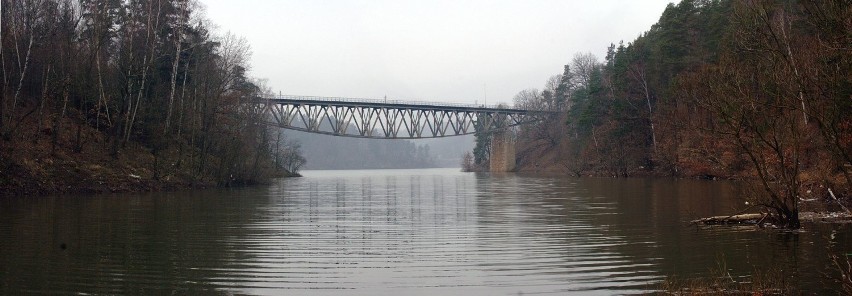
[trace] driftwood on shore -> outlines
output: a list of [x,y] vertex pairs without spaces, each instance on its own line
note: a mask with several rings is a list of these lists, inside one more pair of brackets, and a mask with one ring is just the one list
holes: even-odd
[[848,212],[801,212],[799,215],[799,220],[803,222],[813,222],[836,223],[852,223],[852,213]]
[[757,224],[766,218],[766,215],[757,213],[758,214],[743,214],[724,216],[716,216],[698,219],[690,222],[696,224],[712,225],[731,224]]
[[[691,224],[714,225],[745,224],[753,225],[761,223],[768,218],[767,214],[753,213],[743,214],[725,216],[716,216],[692,220]],[[848,212],[799,212],[799,220],[802,222],[813,222],[836,223],[852,223],[852,213]]]

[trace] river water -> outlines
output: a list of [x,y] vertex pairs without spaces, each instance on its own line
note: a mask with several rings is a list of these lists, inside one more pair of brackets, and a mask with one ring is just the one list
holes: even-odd
[[846,254],[852,245],[849,225],[807,224],[798,232],[759,230],[749,227],[699,228],[686,222],[697,217],[730,213],[741,204],[739,186],[729,182],[663,179],[574,178],[515,174],[502,175],[462,173],[455,169],[415,170],[306,171],[303,178],[282,179],[269,186],[238,189],[139,194],[0,199],[0,294],[43,293],[70,294],[140,294],[383,295],[430,295],[627,294],[653,291],[666,278],[712,277],[724,273],[735,281],[750,281],[754,274],[775,272],[795,286],[815,294],[836,293],[838,275],[827,254]]

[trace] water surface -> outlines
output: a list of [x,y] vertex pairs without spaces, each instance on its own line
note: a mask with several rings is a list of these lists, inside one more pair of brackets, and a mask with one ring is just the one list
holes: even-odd
[[652,291],[665,277],[709,277],[726,270],[734,280],[749,281],[755,272],[779,272],[794,285],[811,292],[828,293],[837,288],[828,253],[847,253],[852,242],[848,225],[807,225],[799,232],[757,230],[752,228],[698,228],[685,222],[696,217],[730,213],[742,203],[737,184],[694,180],[579,178],[509,174],[502,175],[462,173],[454,169],[415,170],[307,171],[304,178],[283,179],[270,186],[237,189],[141,194],[0,199],[0,294],[41,293],[127,294],[202,293],[278,295],[427,295],[626,294]]

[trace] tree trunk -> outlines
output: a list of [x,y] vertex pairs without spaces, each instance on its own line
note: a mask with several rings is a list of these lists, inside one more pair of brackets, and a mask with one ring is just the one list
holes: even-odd
[[63,104],[60,112],[58,116],[54,119],[52,139],[51,154],[54,154],[58,145],[61,125],[61,120],[65,117],[69,95],[70,89],[69,91],[68,81],[66,81],[63,92]]
[[802,89],[802,78],[798,69],[798,67],[790,46],[790,41],[787,35],[786,30],[786,19],[784,14],[782,13],[780,17],[780,22],[779,26],[781,31],[785,49],[786,49],[788,60],[794,72],[797,82],[799,82],[798,89],[798,98],[801,104],[803,119],[805,124],[809,123],[808,122],[808,118],[806,106],[804,97]]
[[181,16],[178,23],[178,30],[177,35],[175,39],[175,44],[176,48],[174,61],[172,67],[171,83],[171,87],[167,109],[167,112],[164,129],[167,134],[169,130],[172,112],[175,93],[176,87],[177,76],[177,72],[181,55],[181,48],[182,44],[181,39],[183,23],[183,17]]
[[16,107],[25,77],[30,60],[31,55],[31,51],[34,40],[34,35],[35,34],[31,33],[24,63],[23,67],[21,71],[18,85],[14,94],[11,108],[9,116],[9,120],[10,126],[15,115]]
[[44,78],[42,95],[39,101],[38,112],[38,120],[37,127],[35,132],[35,136],[33,137],[33,141],[37,141],[40,136],[43,125],[43,117],[44,101],[46,100],[47,92],[47,86],[49,81],[48,79],[50,71],[50,65],[48,65],[44,73]]
[[128,116],[128,122],[126,123],[125,142],[129,141],[141,101],[142,97],[144,93],[147,76],[150,65],[153,61],[156,50],[156,41],[157,37],[156,32],[151,33],[153,29],[155,31],[159,26],[159,17],[161,10],[161,2],[157,0],[157,13],[155,18],[153,28],[151,25],[151,7],[149,6],[148,22],[146,42],[146,48],[149,52],[149,56],[144,57],[143,62],[144,67],[142,75],[142,78],[135,104],[133,103],[132,114]]
[[103,105],[105,111],[107,120],[107,124],[111,124],[111,121],[109,111],[109,107],[108,103],[106,99],[105,92],[103,84],[101,64],[100,59],[100,51],[97,52],[96,59],[96,65],[98,73],[99,97],[96,109],[96,129],[99,130],[101,109]]
[[180,137],[183,125],[183,120],[184,120],[183,116],[185,111],[184,108],[184,104],[186,89],[186,85],[190,62],[188,60],[186,64],[182,85],[180,100],[178,104],[179,112],[178,117],[177,136]]
[[74,152],[78,153],[82,152],[82,143],[81,130],[83,122],[76,125],[76,129],[75,143]]

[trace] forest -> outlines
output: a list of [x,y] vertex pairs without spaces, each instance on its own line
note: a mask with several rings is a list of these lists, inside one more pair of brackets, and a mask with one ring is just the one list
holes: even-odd
[[295,174],[304,162],[295,144],[267,126],[252,99],[270,91],[263,80],[249,77],[251,49],[246,40],[229,33],[219,34],[205,17],[196,0],[2,0],[2,43],[0,47],[3,90],[0,99],[0,191],[4,194],[47,194],[51,193],[137,191],[199,186],[227,186],[262,183],[273,177]]
[[533,109],[560,111],[548,120],[518,130],[518,163],[521,171],[558,172],[578,176],[665,176],[744,180],[752,188],[749,198],[755,206],[770,214],[783,226],[798,227],[799,199],[849,199],[852,182],[852,40],[852,3],[844,0],[765,1],[761,0],[685,0],[669,5],[655,25],[631,42],[612,44],[602,61],[590,53],[576,53],[562,73],[551,77],[542,89],[526,89],[514,97],[516,106]]

